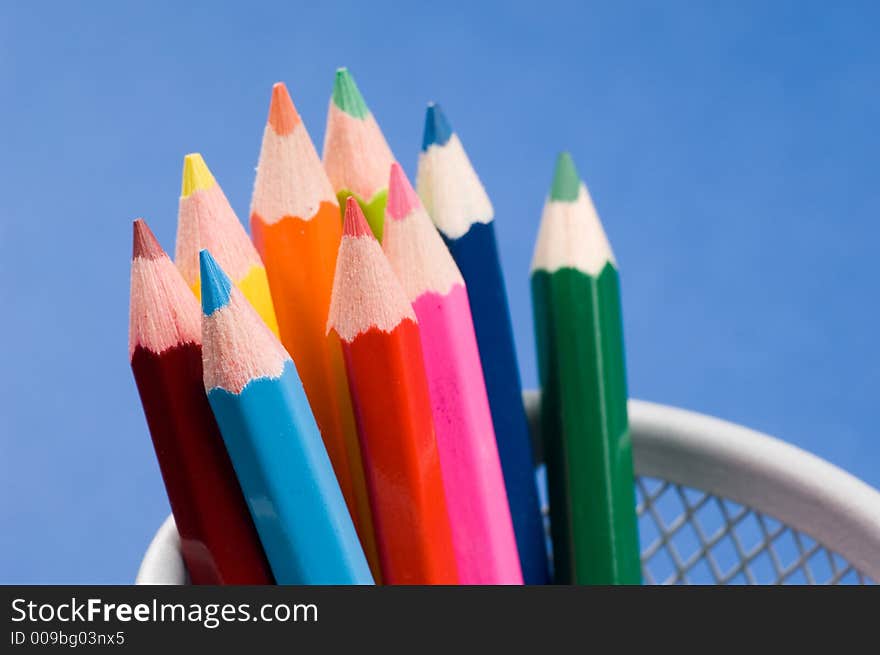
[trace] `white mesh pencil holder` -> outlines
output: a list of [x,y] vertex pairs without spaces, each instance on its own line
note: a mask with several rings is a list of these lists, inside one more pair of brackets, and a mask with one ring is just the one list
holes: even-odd
[[[629,409],[636,478],[644,582],[650,584],[869,584],[880,580],[880,493],[844,471],[800,449],[763,434],[712,417],[648,402],[631,400]],[[179,551],[179,539],[171,516],[158,531],[148,549],[137,576],[137,584],[185,584],[188,578]],[[534,427],[539,409],[539,394],[527,391],[524,402]]]

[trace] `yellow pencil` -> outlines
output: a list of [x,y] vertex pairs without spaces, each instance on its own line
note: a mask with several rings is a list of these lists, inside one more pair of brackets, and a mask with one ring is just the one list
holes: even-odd
[[254,307],[268,327],[278,336],[278,326],[271,298],[267,276],[262,260],[223,192],[200,154],[194,153],[185,156],[178,219],[175,262],[183,277],[195,294],[200,298],[199,253],[201,249],[209,250],[234,283]]

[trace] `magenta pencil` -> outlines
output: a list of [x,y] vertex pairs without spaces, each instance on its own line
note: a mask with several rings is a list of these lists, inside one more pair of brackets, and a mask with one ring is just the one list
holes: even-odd
[[394,163],[391,168],[388,198],[385,214],[383,248],[412,305],[418,319],[444,485],[456,559],[461,584],[522,584],[523,580],[475,335],[464,281],[450,254],[399,165]]

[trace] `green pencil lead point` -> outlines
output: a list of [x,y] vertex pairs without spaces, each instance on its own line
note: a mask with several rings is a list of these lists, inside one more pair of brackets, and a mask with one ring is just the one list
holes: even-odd
[[334,82],[333,94],[332,98],[334,103],[339,109],[356,118],[363,119],[369,115],[369,110],[352,76],[345,67],[337,69]]
[[581,184],[579,176],[573,160],[571,156],[568,152],[561,152],[558,157],[554,174],[550,195],[550,200],[572,202],[576,200],[578,196]]

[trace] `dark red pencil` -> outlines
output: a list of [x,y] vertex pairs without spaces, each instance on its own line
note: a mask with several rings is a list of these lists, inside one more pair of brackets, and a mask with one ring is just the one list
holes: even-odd
[[273,578],[206,396],[202,378],[201,313],[196,299],[143,220],[134,221],[129,343],[130,361],[180,538],[183,557],[193,584],[273,584]]

